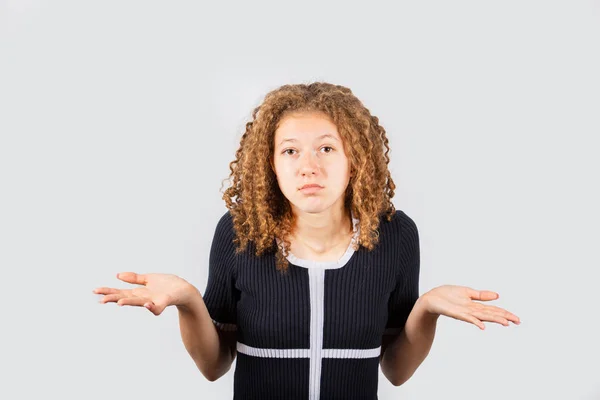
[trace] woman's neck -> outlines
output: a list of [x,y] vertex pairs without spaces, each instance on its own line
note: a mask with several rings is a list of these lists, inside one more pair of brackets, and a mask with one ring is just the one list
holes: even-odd
[[351,214],[346,208],[337,209],[332,208],[320,213],[314,213],[296,212],[296,222],[292,234],[292,238],[298,241],[316,253],[320,253],[325,252],[342,244],[347,245],[353,233],[353,228]]

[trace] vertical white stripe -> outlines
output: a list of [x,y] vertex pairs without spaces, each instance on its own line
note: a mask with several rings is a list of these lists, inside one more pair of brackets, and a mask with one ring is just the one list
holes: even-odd
[[310,324],[310,360],[309,383],[309,400],[318,400],[320,396],[321,370],[322,364],[323,329],[324,319],[324,281],[325,269],[321,268],[308,268],[309,275],[310,295],[310,309],[311,313]]

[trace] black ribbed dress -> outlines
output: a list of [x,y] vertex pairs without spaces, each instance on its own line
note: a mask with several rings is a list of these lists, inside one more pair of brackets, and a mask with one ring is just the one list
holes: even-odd
[[[315,262],[288,255],[290,263],[287,273],[276,271],[274,251],[257,258],[254,253],[255,248],[251,241],[245,252],[235,255],[234,230],[230,213],[226,212],[218,222],[210,252],[208,284],[202,296],[217,329],[235,330],[237,337],[237,357],[234,376],[234,400],[295,399],[309,400],[352,399],[377,399],[380,354],[383,335],[396,335],[401,331],[419,295],[419,281],[420,259],[418,231],[415,222],[401,210],[397,210],[392,220],[380,219],[378,245],[371,251],[361,247],[355,252],[351,244],[338,262]],[[353,218],[355,241],[359,232],[357,220]]]

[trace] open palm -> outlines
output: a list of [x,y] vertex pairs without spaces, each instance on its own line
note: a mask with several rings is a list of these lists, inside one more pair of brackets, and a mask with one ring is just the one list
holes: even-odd
[[141,286],[130,289],[121,289],[106,287],[101,287],[94,289],[93,293],[105,295],[99,302],[104,304],[111,302],[115,302],[120,306],[126,305],[144,307],[151,311],[154,315],[159,315],[163,312],[165,308],[171,305],[185,305],[188,299],[195,288],[190,283],[175,275],[154,273],[146,274],[139,274],[132,272],[117,273],[117,278],[128,283],[140,285]]
[[485,329],[484,321],[497,323],[505,326],[509,326],[509,322],[516,324],[520,324],[520,320],[518,316],[500,307],[479,303],[478,301],[488,302],[499,298],[499,294],[495,292],[486,290],[475,290],[469,287],[453,285],[444,285],[435,288],[421,296],[426,299],[425,303],[429,312],[438,315],[443,315],[474,324],[481,329]]

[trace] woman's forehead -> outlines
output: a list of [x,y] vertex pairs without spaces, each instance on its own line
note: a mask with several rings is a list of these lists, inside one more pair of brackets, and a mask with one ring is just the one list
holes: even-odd
[[282,119],[275,133],[276,144],[278,144],[284,141],[309,141],[326,139],[341,140],[339,133],[335,124],[326,116],[318,114],[302,114],[298,115],[289,115]]

